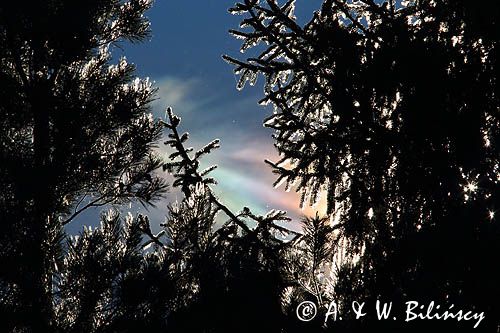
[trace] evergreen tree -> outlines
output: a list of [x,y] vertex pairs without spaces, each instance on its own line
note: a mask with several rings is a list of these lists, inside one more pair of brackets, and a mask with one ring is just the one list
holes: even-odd
[[[176,289],[176,276],[170,269],[171,258],[159,249],[157,244],[154,251],[143,251],[151,242],[158,239],[161,235],[151,235],[148,218],[140,215],[134,217],[130,214],[124,219],[120,218],[116,210],[111,209],[102,214],[100,226],[94,230],[87,227],[77,236],[68,237],[59,265],[53,275],[53,307],[52,332],[138,332],[142,330],[161,332],[166,330],[169,311],[179,293]],[[149,234],[155,239],[144,237]]]
[[166,142],[173,150],[169,161],[163,168],[174,175],[173,187],[179,187],[184,194],[184,198],[181,202],[171,206],[169,217],[164,225],[167,242],[165,249],[172,260],[169,264],[177,279],[176,288],[180,293],[169,317],[169,329],[174,332],[254,332],[258,330],[269,332],[280,332],[286,323],[282,308],[283,294],[292,282],[288,271],[288,254],[301,236],[277,223],[289,221],[284,212],[273,210],[262,216],[253,214],[246,206],[240,213],[235,213],[222,203],[212,190],[215,180],[207,175],[217,167],[215,165],[200,171],[200,161],[203,156],[219,146],[219,141],[215,140],[193,153],[193,148],[184,146],[189,137],[188,133],[181,134],[178,130],[180,118],[167,109],[169,120],[164,124],[170,133]]
[[[272,103],[276,112],[265,120],[265,125],[275,130],[275,144],[282,157],[277,162],[268,162],[278,175],[277,184],[285,181],[287,189],[293,186],[301,193],[302,204],[316,203],[322,193],[326,195],[329,215],[337,230],[334,246],[341,259],[335,270],[334,297],[349,304],[349,300],[387,298],[397,302],[413,298],[485,311],[490,316],[481,328],[491,331],[497,330],[500,270],[495,263],[499,251],[500,223],[495,213],[499,204],[499,124],[498,73],[500,5],[495,1],[482,2],[425,0],[421,1],[326,0],[305,26],[299,25],[294,15],[295,0],[280,4],[275,0],[244,0],[229,11],[243,16],[240,29],[230,33],[243,40],[242,52],[258,45],[257,54],[244,61],[225,56],[240,76],[239,90],[248,82],[253,85],[261,73],[265,80],[263,104]],[[341,327],[364,325],[362,321],[344,321]],[[395,325],[369,320],[364,320],[371,325]],[[469,331],[470,327],[461,323],[456,328]],[[447,321],[443,329],[454,327]],[[432,329],[439,329],[435,321]]]
[[[149,25],[143,14],[150,6],[150,2],[143,0],[120,1],[116,0],[96,1],[36,1],[28,3],[8,1],[0,4],[0,95],[0,161],[1,184],[0,204],[2,231],[0,238],[0,331],[17,331],[50,332],[59,314],[53,305],[57,290],[54,278],[60,268],[64,266],[64,226],[89,207],[126,203],[135,200],[149,205],[166,190],[165,182],[151,173],[162,164],[160,159],[152,153],[152,149],[161,132],[161,125],[147,113],[154,91],[147,80],[134,78],[134,67],[123,58],[116,64],[111,63],[111,49],[121,41],[140,41],[149,35]],[[75,331],[87,331],[83,326]],[[84,282],[72,281],[77,286]],[[71,315],[66,320],[76,320]],[[87,316],[82,309],[80,315]]]

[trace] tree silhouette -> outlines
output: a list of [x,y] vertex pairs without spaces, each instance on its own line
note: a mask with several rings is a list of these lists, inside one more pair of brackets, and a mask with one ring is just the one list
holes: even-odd
[[166,190],[165,182],[151,173],[161,165],[161,160],[152,153],[154,142],[160,136],[161,125],[146,114],[154,92],[148,80],[134,79],[134,67],[123,58],[116,64],[111,63],[111,47],[122,41],[140,41],[148,35],[149,24],[142,14],[150,7],[150,2],[141,0],[123,1],[39,1],[28,4],[10,1],[0,4],[0,39],[2,47],[0,52],[1,118],[0,168],[2,192],[0,196],[2,231],[0,238],[0,283],[2,295],[0,305],[2,330],[49,332],[58,314],[53,305],[54,292],[53,277],[62,265],[64,226],[87,208],[129,202],[134,199],[149,205]]
[[[349,300],[364,298],[371,301],[384,296],[395,301],[416,298],[473,307],[491,314],[485,329],[495,331],[498,324],[499,268],[494,263],[499,249],[500,225],[494,211],[498,208],[498,169],[499,109],[497,73],[500,9],[498,2],[487,1],[480,4],[464,1],[387,1],[383,3],[370,0],[350,1],[326,0],[306,25],[299,25],[294,16],[295,1],[245,0],[235,5],[229,12],[242,15],[241,29],[229,31],[243,42],[241,51],[261,46],[245,61],[223,56],[240,76],[239,90],[248,82],[254,85],[259,75],[265,78],[263,104],[271,103],[276,111],[263,122],[275,131],[275,144],[282,157],[277,162],[268,162],[278,176],[276,184],[283,182],[301,193],[302,204],[314,204],[322,193],[327,199],[327,212],[338,231],[336,238],[336,253],[343,253],[335,284],[335,298]],[[370,325],[390,325],[369,320]]]
[[[290,220],[280,211],[273,210],[263,216],[255,215],[246,206],[240,213],[234,213],[217,198],[211,188],[216,181],[206,175],[216,168],[212,166],[204,170],[199,170],[201,157],[219,146],[217,139],[192,154],[193,148],[184,146],[190,136],[186,133],[180,134],[178,130],[180,119],[168,109],[168,122],[164,124],[170,132],[166,144],[174,149],[169,162],[163,168],[174,175],[173,187],[179,187],[184,194],[184,199],[179,203],[170,207],[169,217],[164,225],[168,242],[166,249],[175,258],[171,264],[179,276],[177,290],[182,290],[182,301],[177,308],[173,308],[168,328],[174,332],[253,332],[264,327],[266,332],[280,332],[285,320],[282,309],[283,292],[291,283],[286,270],[288,264],[287,255],[301,236],[276,223]],[[223,224],[216,226],[218,222]]]
[[145,329],[157,332],[166,330],[168,312],[177,292],[175,288],[175,275],[171,274],[168,264],[168,257],[159,251],[143,252],[149,241],[142,238],[149,228],[149,222],[146,217],[139,215],[135,218],[130,215],[122,221],[115,210],[110,210],[102,215],[100,227],[93,230],[86,228],[77,236],[73,236],[67,240],[67,246],[61,257],[60,265],[54,275],[54,317],[52,321],[52,329],[56,332],[135,332]]

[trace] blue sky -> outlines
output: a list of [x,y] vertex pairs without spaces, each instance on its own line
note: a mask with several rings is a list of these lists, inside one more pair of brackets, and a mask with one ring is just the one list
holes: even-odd
[[[116,53],[126,55],[127,60],[137,66],[137,76],[149,77],[159,89],[157,99],[153,104],[154,115],[163,118],[166,106],[171,106],[182,119],[182,129],[191,134],[191,145],[198,148],[215,138],[221,139],[221,148],[206,159],[206,164],[217,164],[218,168],[213,174],[220,184],[215,189],[222,201],[235,211],[247,206],[257,213],[264,213],[272,208],[287,210],[296,222],[303,212],[299,210],[297,193],[285,193],[282,188],[275,189],[271,186],[275,178],[264,162],[265,158],[273,160],[277,157],[271,136],[272,131],[262,126],[262,121],[270,111],[256,104],[263,95],[262,86],[258,83],[255,87],[246,87],[242,92],[236,89],[236,79],[230,66],[222,60],[221,55],[226,54],[242,58],[246,56],[239,52],[240,41],[229,35],[228,30],[237,28],[242,17],[230,15],[226,10],[235,4],[235,0],[209,0],[197,1],[175,0],[156,0],[152,9],[146,13],[151,22],[152,36],[150,40],[137,44],[122,44],[122,50]],[[320,8],[321,0],[297,0],[296,15],[302,24],[310,19],[314,11]],[[178,194],[173,190],[164,202],[159,202],[157,209],[149,211],[152,224],[156,225],[163,222],[168,202],[176,199]],[[85,214],[70,227],[70,231],[80,229],[79,221],[87,222],[99,214],[97,210]],[[160,142],[160,150],[166,154],[165,148]],[[138,210],[132,207],[132,214]]]

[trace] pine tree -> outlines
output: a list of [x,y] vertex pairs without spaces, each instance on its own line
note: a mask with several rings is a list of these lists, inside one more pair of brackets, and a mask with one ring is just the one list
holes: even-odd
[[294,15],[295,0],[280,4],[275,0],[245,0],[235,5],[229,12],[243,16],[240,30],[231,30],[232,35],[243,40],[242,53],[258,45],[257,54],[243,61],[228,56],[224,57],[240,76],[239,90],[248,82],[254,85],[259,75],[265,79],[263,104],[273,104],[275,112],[265,120],[265,125],[275,131],[275,144],[282,157],[277,162],[268,162],[278,175],[277,184],[284,183],[301,193],[302,204],[316,203],[321,193],[327,197],[327,212],[338,231],[336,238],[336,252],[345,254],[336,271],[335,298],[347,300],[386,297],[397,301],[414,297],[474,307],[492,315],[483,328],[493,331],[498,326],[498,304],[500,271],[494,263],[499,250],[500,224],[495,212],[498,207],[499,128],[498,71],[500,5],[494,1],[476,3],[468,1],[418,1],[326,0],[306,25],[299,25]]
[[166,330],[168,314],[178,294],[176,276],[169,268],[171,257],[159,250],[158,245],[151,251],[144,251],[152,242],[157,242],[161,234],[151,235],[148,218],[141,215],[134,217],[129,213],[125,218],[121,218],[116,210],[111,209],[102,214],[100,227],[94,229],[87,227],[77,236],[72,236],[66,239],[66,244],[57,270],[53,276],[53,304],[54,317],[52,322],[53,332],[136,332],[143,330],[161,332]]
[[0,298],[1,330],[50,332],[59,315],[53,306],[54,293],[53,278],[61,266],[64,250],[64,227],[87,208],[126,203],[136,200],[149,205],[167,189],[164,181],[151,173],[162,164],[160,159],[152,153],[152,149],[161,132],[161,125],[147,113],[154,91],[147,79],[134,78],[134,67],[123,58],[116,63],[112,62],[111,54],[113,47],[122,41],[140,41],[149,35],[149,23],[143,15],[151,3],[144,0],[118,1],[101,1],[37,1],[26,3],[7,1],[0,4],[0,96],[0,157],[1,187],[0,204],[2,231],[0,238]]

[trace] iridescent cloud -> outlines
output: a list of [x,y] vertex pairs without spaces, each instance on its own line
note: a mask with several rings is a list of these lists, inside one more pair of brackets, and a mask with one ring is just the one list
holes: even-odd
[[[297,193],[284,191],[283,187],[273,189],[272,185],[276,177],[269,166],[264,163],[264,159],[277,160],[277,154],[272,144],[271,131],[263,128],[261,122],[266,112],[257,104],[258,96],[249,96],[243,97],[239,100],[226,100],[212,87],[208,87],[195,80],[184,82],[176,78],[165,77],[158,81],[159,90],[158,94],[159,98],[155,105],[155,115],[162,115],[166,106],[172,106],[175,112],[181,116],[182,120],[181,126],[182,130],[190,132],[191,136],[190,144],[196,148],[200,148],[210,140],[218,137],[221,141],[221,148],[207,157],[203,162],[205,166],[217,163],[218,167],[213,175],[219,183],[215,191],[231,209],[237,211],[247,206],[257,213],[264,213],[272,209],[286,210],[293,219],[295,226],[302,215],[315,215],[316,209],[307,208],[302,211],[299,207],[299,198]],[[159,150],[167,154],[166,148],[162,146]],[[322,209],[321,202],[317,209]]]

